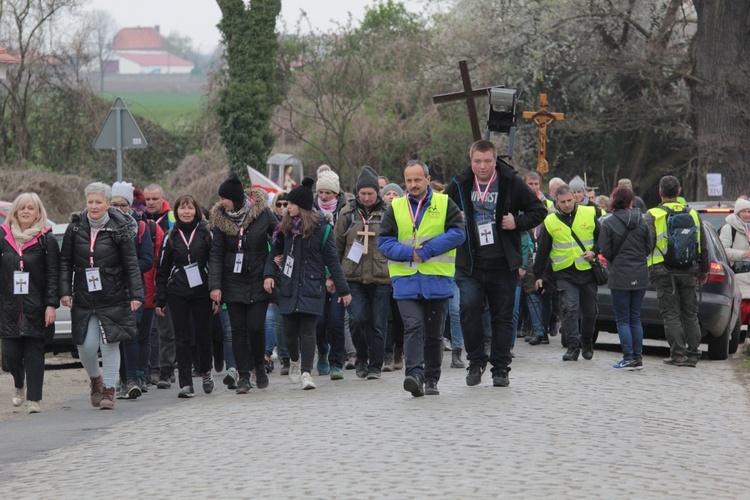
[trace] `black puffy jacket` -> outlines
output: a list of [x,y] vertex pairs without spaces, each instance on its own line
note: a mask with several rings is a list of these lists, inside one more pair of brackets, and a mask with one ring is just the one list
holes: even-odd
[[209,264],[209,290],[222,290],[222,302],[248,304],[272,299],[271,295],[265,292],[263,285],[265,263],[270,249],[270,238],[278,224],[278,220],[271,210],[267,201],[265,191],[255,188],[246,190],[247,194],[255,199],[243,223],[244,232],[242,238],[243,265],[241,273],[234,273],[234,265],[240,237],[238,226],[227,216],[223,207],[217,203],[210,212],[210,223],[212,227],[213,238]]
[[80,345],[85,339],[89,321],[92,314],[98,314],[108,342],[116,342],[134,338],[136,334],[136,322],[130,306],[132,300],[144,302],[145,295],[133,239],[137,234],[137,224],[131,216],[110,207],[108,211],[110,219],[97,235],[94,250],[94,267],[98,267],[103,290],[95,292],[88,292],[85,269],[89,267],[89,258],[91,235],[89,223],[86,211],[71,214],[70,221],[63,240],[60,263],[60,296],[73,296],[71,312],[73,342]]
[[[190,257],[188,260],[188,248],[179,233],[181,223],[177,222],[164,238],[156,277],[156,306],[164,308],[167,303],[167,295],[174,295],[188,299],[203,298],[209,298],[208,279],[208,264],[211,247],[211,231],[205,220],[200,220],[196,227],[195,234],[189,248]],[[193,263],[197,264],[200,272],[202,284],[191,289],[184,267]],[[191,232],[184,232],[184,239],[190,242]]]
[[54,325],[45,326],[45,310],[48,306],[57,308],[59,304],[58,286],[59,272],[59,249],[57,241],[51,231],[47,228],[37,237],[28,242],[22,250],[24,265],[24,271],[29,272],[28,294],[14,296],[14,272],[20,270],[20,258],[8,224],[4,224],[0,229],[0,338],[20,337],[25,336],[51,339],[54,334]]

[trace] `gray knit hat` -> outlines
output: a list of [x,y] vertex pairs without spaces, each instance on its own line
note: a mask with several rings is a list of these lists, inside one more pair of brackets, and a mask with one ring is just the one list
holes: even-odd
[[384,187],[380,195],[384,195],[390,191],[393,191],[397,193],[399,197],[403,197],[404,193],[401,187],[397,184],[393,183],[390,183],[385,186]]
[[377,194],[379,189],[378,175],[370,166],[366,165],[361,168],[361,172],[357,180],[356,185],[356,192],[358,193],[360,189],[365,188],[373,188]]

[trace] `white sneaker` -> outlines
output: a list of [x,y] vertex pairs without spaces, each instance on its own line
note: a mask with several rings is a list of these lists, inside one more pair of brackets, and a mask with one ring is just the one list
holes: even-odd
[[14,394],[12,398],[12,402],[14,407],[18,407],[22,405],[24,401],[24,389],[22,388],[15,388],[15,390]]
[[40,405],[39,401],[28,401],[27,404],[28,414],[34,413],[40,413],[41,411]]
[[316,386],[310,373],[306,372],[303,372],[301,378],[302,389],[305,390],[315,389],[317,387]]
[[300,362],[299,360],[295,362],[290,360],[289,378],[292,384],[299,384],[301,380],[300,367]]

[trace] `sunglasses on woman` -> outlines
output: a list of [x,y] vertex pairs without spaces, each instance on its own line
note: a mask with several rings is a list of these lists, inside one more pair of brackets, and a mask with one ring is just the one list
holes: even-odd
[[275,206],[280,208],[281,207],[286,207],[288,206],[288,202],[283,201],[281,202],[277,202],[276,201]]

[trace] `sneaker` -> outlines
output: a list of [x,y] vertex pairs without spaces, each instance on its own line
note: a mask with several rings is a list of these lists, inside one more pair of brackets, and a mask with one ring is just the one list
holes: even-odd
[[487,366],[481,366],[477,364],[470,364],[467,370],[466,381],[467,386],[475,386],[481,383],[482,374],[483,374]]
[[193,368],[191,372],[191,376],[194,378],[198,378],[203,376],[202,375],[197,369]]
[[140,389],[142,394],[148,392],[148,383],[144,374],[139,376],[136,376],[136,383]]
[[508,372],[503,370],[493,374],[493,387],[508,387],[509,383]]
[[295,362],[290,360],[290,365],[289,378],[291,383],[295,384],[299,384],[301,381],[300,364],[299,360]]
[[265,366],[266,373],[272,373],[274,369],[274,363],[270,356],[265,356],[264,362]]
[[251,386],[249,378],[242,377],[235,385],[236,390],[236,394],[247,394],[251,390]]
[[370,370],[366,376],[367,380],[377,380],[381,379],[381,372],[378,370]]
[[27,404],[27,409],[29,414],[35,413],[39,413],[41,412],[40,403],[39,401],[28,401]]
[[563,355],[562,360],[565,361],[577,361],[580,354],[580,349],[578,348],[570,347],[566,350],[568,351]]
[[160,371],[158,370],[150,370],[147,376],[147,380],[150,386],[151,385],[156,386],[158,383],[160,379]]
[[24,397],[24,389],[22,388],[15,388],[15,390],[14,394],[12,398],[12,403],[14,407],[20,407],[23,403],[25,398]]
[[613,368],[618,370],[633,371],[636,369],[636,360],[634,359],[626,360],[624,359],[613,365]]
[[440,395],[439,391],[437,387],[438,382],[433,380],[427,380],[425,384],[424,394],[427,395]]
[[204,393],[209,394],[213,391],[214,387],[214,380],[210,371],[202,374],[202,386]]
[[332,366],[330,370],[330,379],[333,380],[341,380],[345,377],[343,377],[343,372],[341,368],[336,366]]
[[593,341],[588,341],[582,340],[581,345],[582,355],[585,360],[591,360],[594,354],[594,350]]
[[697,360],[694,358],[688,357],[684,357],[684,359],[679,360],[675,362],[676,367],[677,366],[684,367],[696,367],[697,365]]
[[643,370],[643,365],[642,358],[638,357],[640,358],[636,358],[635,369],[635,370],[639,370],[637,371]]
[[171,376],[170,371],[165,369],[160,372],[159,379],[156,385],[158,389],[171,389]]
[[425,395],[424,389],[424,385],[421,380],[416,377],[412,376],[406,376],[404,380],[403,386],[404,390],[411,393],[413,397],[420,397]]
[[301,376],[301,381],[302,389],[305,390],[309,390],[317,388],[310,373],[308,372],[304,372]]
[[127,381],[122,390],[128,397],[123,399],[136,399],[142,395],[140,388],[134,379],[132,379]]
[[281,362],[280,375],[284,376],[289,374],[290,361],[288,357],[283,357],[282,359],[281,357]]
[[267,388],[269,384],[269,380],[268,375],[264,367],[260,370],[256,369],[256,382],[257,388],[262,389]]
[[446,351],[450,352],[452,349],[451,340],[447,338],[443,337],[443,350]]
[[182,388],[181,389],[178,394],[178,398],[190,398],[194,397],[195,393],[194,392],[193,386],[186,386]]
[[542,344],[543,336],[537,336],[535,335],[528,343],[533,346]]
[[384,361],[382,371],[385,372],[391,372],[394,370],[393,361],[393,354],[391,353],[386,353],[384,357]]
[[123,384],[121,379],[119,376],[116,381],[115,388],[116,392],[120,392],[123,388]]
[[358,357],[356,365],[356,376],[361,379],[367,378],[369,372],[367,360],[362,359],[361,361]]
[[349,356],[346,361],[345,365],[345,369],[348,370],[355,369],[356,365],[356,357],[354,356]]
[[226,374],[223,379],[223,383],[227,386],[228,389],[238,389],[238,383],[239,375],[235,367],[228,369]]
[[328,375],[330,371],[330,366],[328,358],[329,350],[330,352],[330,346],[323,352],[319,352],[318,360],[316,365],[317,371],[320,376]]

